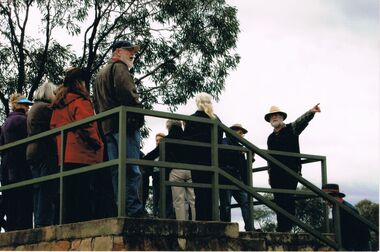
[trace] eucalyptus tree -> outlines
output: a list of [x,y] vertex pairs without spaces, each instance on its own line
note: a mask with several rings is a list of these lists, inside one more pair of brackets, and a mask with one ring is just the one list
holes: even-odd
[[[111,46],[113,41],[126,39],[140,45],[141,49],[136,57],[133,71],[143,103],[144,107],[151,108],[158,103],[168,106],[171,110],[175,110],[179,104],[183,104],[197,92],[208,92],[216,98],[223,91],[227,74],[236,67],[240,58],[234,51],[239,31],[239,25],[236,15],[237,9],[226,4],[224,0],[75,0],[35,0],[9,1],[0,4],[1,35],[0,40],[0,54],[4,53],[8,56],[1,63],[0,82],[3,86],[0,90],[0,98],[4,107],[8,107],[5,101],[11,91],[27,92],[31,94],[44,78],[52,78],[57,82],[64,68],[70,65],[82,67],[87,73],[87,85],[90,89],[92,80],[99,69],[111,57]],[[36,38],[25,36],[29,19],[28,13],[32,7],[37,8],[41,14],[40,25],[44,35]],[[70,37],[77,39],[71,47],[79,47],[78,52],[62,42],[58,43],[59,36]],[[10,73],[3,74],[7,68],[12,68]],[[60,33],[54,33],[53,29],[60,29]]]
[[[12,92],[26,93],[31,98],[35,89],[37,89],[43,79],[48,78],[54,81],[58,81],[66,64],[66,61],[73,60],[74,55],[70,52],[70,48],[66,46],[62,46],[53,39],[53,31],[59,27],[64,27],[68,16],[65,11],[67,4],[61,1],[48,0],[44,1],[38,0],[9,0],[7,1],[0,1],[0,77],[0,94],[1,108],[5,114],[9,113],[8,99]],[[38,17],[35,16],[38,10]]]

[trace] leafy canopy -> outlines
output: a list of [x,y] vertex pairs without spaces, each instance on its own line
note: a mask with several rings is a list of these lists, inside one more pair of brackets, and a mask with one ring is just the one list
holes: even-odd
[[[179,104],[183,104],[197,92],[208,92],[217,99],[224,87],[228,72],[236,68],[240,58],[234,51],[239,31],[239,25],[236,15],[236,9],[227,5],[224,0],[159,0],[155,1],[145,0],[86,0],[82,1],[78,0],[13,0],[15,1],[0,1],[0,24],[2,28],[0,35],[0,98],[3,112],[8,113],[8,96],[15,91],[26,93],[31,99],[33,91],[47,78],[58,84],[65,68],[71,65],[82,67],[88,75],[87,86],[91,88],[91,83],[97,71],[111,56],[110,47],[113,41],[125,39],[141,45],[141,51],[136,55],[134,73],[143,104],[147,109],[158,103],[166,105],[173,111]],[[77,40],[72,46],[66,44],[65,38],[71,36]],[[27,25],[33,20],[39,19],[38,25]],[[33,18],[29,15],[33,12]]]

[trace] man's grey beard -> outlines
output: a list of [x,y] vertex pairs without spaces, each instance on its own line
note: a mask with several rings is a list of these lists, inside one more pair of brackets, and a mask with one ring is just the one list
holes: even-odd
[[129,69],[133,68],[133,60],[127,60],[126,63]]
[[284,123],[281,121],[276,121],[274,122],[270,122],[270,124],[271,124],[273,128],[277,128]]

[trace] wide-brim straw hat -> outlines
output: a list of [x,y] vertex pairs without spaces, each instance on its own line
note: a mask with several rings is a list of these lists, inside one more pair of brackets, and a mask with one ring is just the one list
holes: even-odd
[[270,112],[265,115],[265,117],[264,117],[267,122],[270,122],[270,116],[274,114],[278,114],[282,115],[284,121],[287,117],[287,114],[285,112],[281,111],[279,107],[275,106],[271,106],[270,108]]
[[234,130],[240,130],[238,129],[243,130],[241,131],[245,134],[249,131],[247,130],[246,129],[242,127],[242,125],[237,123],[237,124],[232,125],[230,128]]
[[323,191],[334,197],[338,197],[342,198],[346,196],[345,194],[340,192],[339,189],[339,185],[337,184],[326,184],[322,186],[322,191]]

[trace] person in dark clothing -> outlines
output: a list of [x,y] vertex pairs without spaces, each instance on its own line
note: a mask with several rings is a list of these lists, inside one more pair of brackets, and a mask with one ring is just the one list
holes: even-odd
[[[272,150],[297,153],[300,153],[299,140],[299,136],[313,118],[316,113],[321,111],[318,104],[304,114],[295,121],[286,125],[283,121],[287,118],[287,114],[283,112],[276,106],[272,106],[269,113],[265,115],[265,120],[270,123],[274,130],[269,136],[267,142],[268,150]],[[271,188],[282,189],[287,189],[296,190],[298,181],[293,177],[274,164],[270,162],[268,163],[269,169],[269,183]],[[295,214],[295,204],[293,196],[294,195],[278,193],[274,193],[274,202],[288,212],[293,215]],[[300,158],[280,155],[271,155],[276,159],[295,172],[301,174],[301,162]],[[287,232],[291,231],[293,225],[291,221],[281,214],[277,214],[277,232]]]
[[[153,205],[153,214],[154,216],[158,216],[159,194],[159,168],[157,167],[146,166],[142,167],[142,176],[143,196],[143,200],[142,200],[144,208],[145,208],[147,199],[148,199],[149,195],[149,178],[151,175],[152,179],[152,183]],[[147,154],[141,159],[150,160],[158,160],[159,158],[159,144],[162,139],[166,136],[164,133],[157,133],[155,137],[156,145],[155,149],[154,149]]]
[[[50,82],[45,82],[34,92],[34,103],[29,112],[28,111],[27,124],[28,137],[45,131],[50,130],[50,122],[52,111],[50,104],[55,97],[54,93],[56,89],[56,86]],[[35,142],[29,143],[26,152],[26,158],[30,166],[33,178],[49,175],[58,172],[56,143],[54,137],[47,137]],[[55,217],[58,215],[54,213],[59,207],[57,204],[58,186],[57,181],[50,181],[34,185],[34,227],[36,228],[55,224]]]
[[[160,172],[160,168],[156,167],[143,167],[144,173],[143,180],[144,190],[145,191],[143,199],[144,205],[145,206],[148,196],[149,176],[152,176],[153,200],[153,216],[159,216],[159,211],[160,189],[160,180],[159,176]],[[160,157],[159,149],[159,145],[161,140],[166,137],[164,133],[157,133],[156,136],[156,147],[143,158],[143,159],[147,160],[151,160],[158,161]],[[175,218],[174,212],[172,204],[172,198],[170,189],[166,188],[166,202],[165,207],[166,205],[165,217],[171,219]],[[168,180],[170,171],[169,169],[165,169],[165,180]],[[145,172],[150,172],[146,174]]]
[[[342,244],[343,248],[352,251],[365,251],[369,250],[369,246],[370,234],[368,228],[361,222],[354,217],[349,213],[341,208],[340,215],[340,227],[342,240]],[[326,184],[322,186],[322,190],[330,195],[336,199],[340,203],[348,207],[358,214],[359,214],[358,210],[348,202],[344,200],[345,194],[340,192],[338,184]],[[329,204],[330,208],[333,205]],[[335,211],[335,208],[332,209]]]
[[[5,206],[5,211],[7,218],[7,231],[33,228],[32,227],[33,197],[31,187],[29,186],[24,186],[24,187],[8,190],[2,192]],[[13,94],[10,98],[10,100],[12,111],[8,116],[2,128],[2,133],[0,139],[0,144],[4,145],[27,137],[27,118],[26,114],[32,102],[27,99],[23,96],[19,94]],[[22,181],[31,178],[31,172],[26,160],[26,145],[20,145],[6,150],[1,153],[2,156],[0,170],[0,180],[2,185],[6,185]]]
[[[248,195],[246,192],[239,190],[220,190],[220,217],[221,221],[231,222],[231,197],[233,196],[236,201],[239,205],[241,209],[242,215],[245,225],[245,231],[252,231],[253,229],[249,214]],[[223,150],[221,157],[221,163],[222,169],[226,171],[237,179],[247,184],[246,174],[246,170],[247,164],[246,159],[244,153],[238,151],[230,150]],[[232,136],[228,135],[223,140],[223,144],[238,146],[241,146],[237,140],[237,139]],[[239,124],[235,124],[229,127],[237,132],[242,138],[248,131]],[[230,184],[229,181],[222,176],[220,176],[220,184]]]
[[[211,190],[207,188],[194,188],[195,196],[196,220],[212,220],[212,197]],[[198,142],[211,143],[212,128],[211,124],[189,121],[185,122],[184,136],[184,140],[186,140]],[[184,161],[191,164],[206,165],[211,165],[211,149],[207,147],[186,146],[184,152],[185,156]],[[220,119],[213,113],[212,100],[211,95],[204,93],[199,93],[195,98],[198,109],[192,116],[216,120]],[[204,183],[211,184],[212,180],[212,173],[210,172],[192,170],[191,173],[193,183]],[[217,140],[218,144],[222,144],[223,131],[218,128]]]

